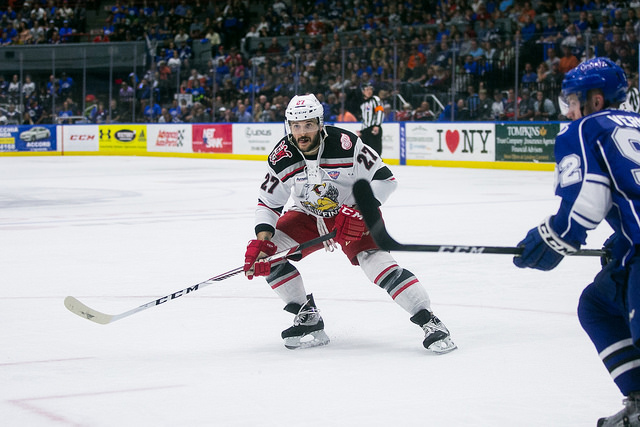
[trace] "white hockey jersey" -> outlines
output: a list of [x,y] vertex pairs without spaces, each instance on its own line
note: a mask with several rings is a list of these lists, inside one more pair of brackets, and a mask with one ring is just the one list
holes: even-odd
[[295,205],[291,208],[319,218],[336,216],[341,205],[355,206],[352,187],[356,180],[363,179],[369,180],[376,198],[382,205],[398,185],[392,173],[377,153],[352,132],[332,126],[324,126],[325,135],[316,158],[310,159],[305,158],[290,140],[289,135],[282,138],[269,155],[267,172],[260,187],[255,219],[256,233],[263,231],[274,231],[276,223],[290,197]]

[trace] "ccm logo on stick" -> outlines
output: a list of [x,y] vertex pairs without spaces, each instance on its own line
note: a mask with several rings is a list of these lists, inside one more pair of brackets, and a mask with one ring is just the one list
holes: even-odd
[[155,305],[158,305],[168,301],[170,299],[174,299],[187,294],[193,291],[197,290],[199,285],[195,285],[195,286],[184,289],[171,294],[164,297],[160,298],[155,301]]
[[439,250],[439,252],[452,252],[459,253],[457,252],[466,253],[483,253],[483,252],[485,248],[483,247],[461,246],[442,246]]

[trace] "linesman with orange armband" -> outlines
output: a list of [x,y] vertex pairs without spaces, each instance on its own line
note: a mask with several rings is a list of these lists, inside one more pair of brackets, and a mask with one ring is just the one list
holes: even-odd
[[374,89],[371,83],[365,83],[362,87],[363,101],[360,106],[361,112],[362,129],[360,130],[359,135],[365,144],[371,147],[380,155],[382,155],[382,125],[384,114],[384,108],[380,99],[378,96],[373,95]]

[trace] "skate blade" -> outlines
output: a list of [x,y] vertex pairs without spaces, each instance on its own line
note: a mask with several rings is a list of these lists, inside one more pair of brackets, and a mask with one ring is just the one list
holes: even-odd
[[308,334],[302,336],[294,337],[289,337],[284,339],[285,343],[285,347],[292,350],[303,348],[309,348],[321,346],[326,345],[330,342],[329,338],[323,330],[315,331]]
[[436,341],[426,348],[436,354],[445,354],[450,352],[458,348],[449,337],[445,337],[444,339]]
[[620,416],[620,414],[615,414],[609,417],[600,418],[597,423],[597,427],[632,427],[640,425],[633,422],[637,418],[640,422],[640,416],[634,413],[631,420],[627,414]]

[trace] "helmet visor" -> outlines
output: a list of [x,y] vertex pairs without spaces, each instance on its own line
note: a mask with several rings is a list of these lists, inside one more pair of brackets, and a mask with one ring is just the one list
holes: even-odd
[[562,93],[558,98],[558,103],[560,111],[563,116],[567,116],[570,110],[580,110],[580,105],[581,93],[574,93],[566,94]]

